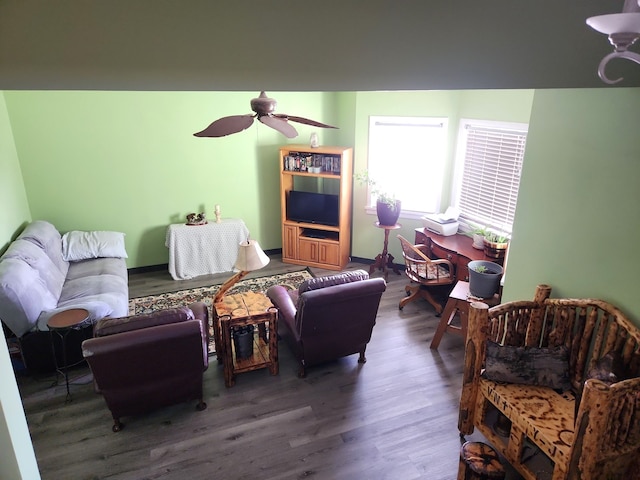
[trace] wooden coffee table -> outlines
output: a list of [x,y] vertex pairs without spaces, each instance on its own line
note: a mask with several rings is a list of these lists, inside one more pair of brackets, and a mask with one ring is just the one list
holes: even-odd
[[[217,359],[224,364],[225,385],[229,387],[234,386],[236,374],[263,368],[268,368],[272,375],[278,375],[277,310],[265,294],[256,292],[246,292],[237,294],[224,296],[221,301],[213,305],[213,324]],[[252,325],[257,327],[253,340],[253,356],[246,358],[237,358],[232,340],[232,328]]]

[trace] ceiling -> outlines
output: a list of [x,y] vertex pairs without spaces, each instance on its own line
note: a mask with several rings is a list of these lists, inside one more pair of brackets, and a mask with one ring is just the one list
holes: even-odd
[[[623,0],[483,0],[315,0],[31,0],[0,0],[0,89],[198,90],[219,91],[338,91],[506,88],[563,88],[606,87],[596,75],[600,59],[612,50],[606,37],[585,25],[586,18],[597,14],[621,12]],[[619,86],[640,86],[640,65],[616,59],[607,71],[611,77],[626,76]]]

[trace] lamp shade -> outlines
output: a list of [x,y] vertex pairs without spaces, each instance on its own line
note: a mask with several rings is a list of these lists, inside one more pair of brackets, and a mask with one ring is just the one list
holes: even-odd
[[242,271],[252,271],[260,269],[266,266],[270,260],[269,258],[260,247],[257,241],[251,239],[239,244],[238,256],[235,265],[235,269]]

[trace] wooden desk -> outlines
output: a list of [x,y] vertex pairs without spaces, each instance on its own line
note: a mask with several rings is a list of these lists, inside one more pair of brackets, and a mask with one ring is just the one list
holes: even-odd
[[422,228],[415,228],[415,243],[428,245],[431,253],[429,258],[438,259],[448,259],[454,266],[457,280],[468,281],[469,275],[467,266],[470,261],[475,260],[483,260],[492,261],[498,263],[496,259],[485,256],[484,251],[472,247],[473,241],[471,237],[461,234],[457,234],[450,236],[445,236],[439,235]]
[[[213,322],[217,356],[224,366],[225,387],[234,386],[236,374],[263,368],[268,368],[272,375],[278,375],[277,313],[276,309],[265,294],[254,292],[246,292],[237,294],[224,296],[220,302],[213,305]],[[241,359],[236,357],[232,340],[232,328],[249,325],[257,326],[257,334],[254,332],[254,342],[253,353],[251,357]]]

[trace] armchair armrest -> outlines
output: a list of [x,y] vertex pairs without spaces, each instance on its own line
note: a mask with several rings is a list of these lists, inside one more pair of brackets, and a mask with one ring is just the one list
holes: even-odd
[[277,285],[269,288],[266,292],[266,294],[278,310],[281,317],[293,325],[297,310],[296,306],[289,293],[289,291],[285,286]]

